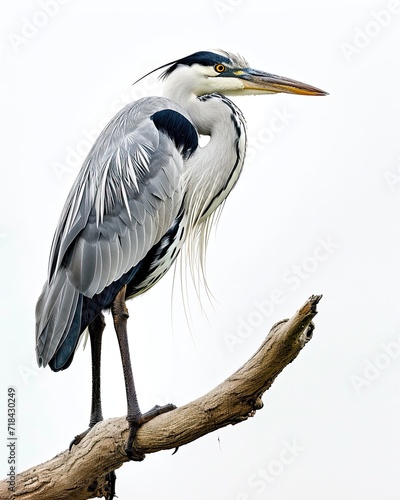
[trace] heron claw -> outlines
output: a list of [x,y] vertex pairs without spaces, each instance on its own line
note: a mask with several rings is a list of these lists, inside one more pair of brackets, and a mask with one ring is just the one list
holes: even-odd
[[71,450],[74,445],[78,445],[82,440],[88,433],[91,429],[91,427],[88,428],[88,429],[81,433],[75,436],[73,440],[71,442],[69,446],[69,451],[71,451]]

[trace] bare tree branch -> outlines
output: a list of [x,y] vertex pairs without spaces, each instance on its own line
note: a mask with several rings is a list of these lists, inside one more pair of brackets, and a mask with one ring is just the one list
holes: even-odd
[[[229,424],[236,424],[254,415],[263,405],[261,397],[269,388],[277,376],[298,354],[311,337],[313,329],[312,319],[317,313],[316,307],[322,296],[311,296],[290,320],[284,320],[274,325],[257,352],[240,368],[232,375],[205,395],[168,413],[159,416],[145,424],[139,429],[135,441],[135,448],[145,454],[177,448]],[[128,425],[124,416],[99,422],[78,445],[73,447],[72,452],[64,451],[47,462],[16,475],[16,492],[10,492],[6,480],[0,481],[0,498],[11,498],[17,500],[55,500],[70,499],[79,500],[107,496],[105,474],[120,467],[128,460],[124,451],[125,444],[128,436]]]

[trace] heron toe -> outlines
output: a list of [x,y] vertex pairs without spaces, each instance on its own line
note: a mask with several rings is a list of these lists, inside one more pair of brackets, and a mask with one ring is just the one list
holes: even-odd
[[71,451],[71,450],[74,445],[78,445],[82,440],[89,432],[92,428],[93,427],[90,427],[83,432],[75,436],[71,442],[69,446],[69,451]]
[[137,430],[144,424],[156,417],[164,413],[166,413],[176,409],[176,406],[172,404],[167,404],[162,406],[156,405],[137,419],[130,419],[128,415],[127,419],[129,424],[129,434],[125,449],[126,454],[130,460],[137,461],[141,461],[145,459],[145,454],[137,449],[134,445],[134,440],[136,436]]

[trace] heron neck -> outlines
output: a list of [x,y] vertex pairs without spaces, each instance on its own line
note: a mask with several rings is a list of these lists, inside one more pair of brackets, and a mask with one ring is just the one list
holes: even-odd
[[184,107],[199,133],[210,137],[209,142],[203,147],[198,148],[195,153],[187,162],[188,167],[187,184],[188,191],[197,200],[194,205],[198,206],[197,219],[203,220],[213,213],[218,206],[224,201],[236,183],[242,169],[246,146],[246,136],[245,123],[242,113],[229,99],[219,94],[213,94],[201,97],[195,96],[185,103]]

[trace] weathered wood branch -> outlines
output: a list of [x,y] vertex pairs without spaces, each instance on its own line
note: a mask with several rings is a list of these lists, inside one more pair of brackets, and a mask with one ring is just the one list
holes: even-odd
[[[303,306],[288,320],[284,320],[274,325],[257,352],[240,368],[232,375],[205,395],[168,413],[159,416],[145,424],[138,431],[135,442],[135,447],[145,454],[180,447],[226,425],[239,423],[254,415],[263,405],[261,398],[263,394],[271,385],[279,373],[296,358],[300,351],[311,337],[314,328],[312,320],[317,313],[316,307],[322,296],[311,296]],[[79,500],[107,496],[105,474],[122,466],[127,460],[124,448],[128,435],[128,426],[125,417],[118,417],[99,422],[78,445],[73,447],[72,452],[64,451],[47,462],[34,467],[16,476],[16,488],[14,493],[10,492],[6,480],[0,481],[0,498],[20,500],[55,500],[70,499]]]

